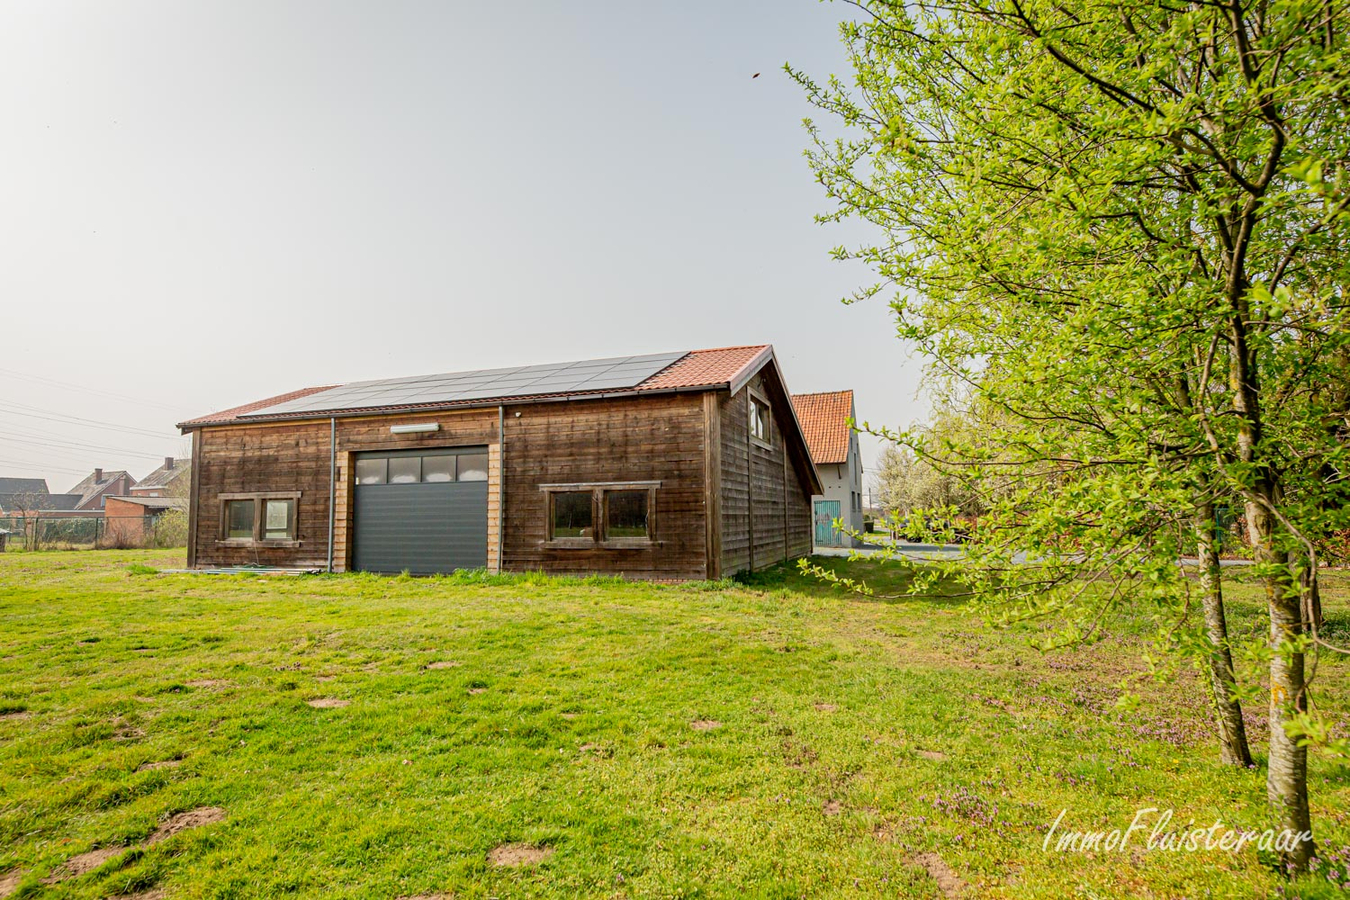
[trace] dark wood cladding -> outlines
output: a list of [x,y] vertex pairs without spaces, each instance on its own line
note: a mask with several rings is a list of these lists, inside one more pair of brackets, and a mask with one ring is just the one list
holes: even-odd
[[[758,570],[811,553],[811,492],[801,473],[801,460],[791,456],[780,427],[790,413],[786,404],[790,402],[781,384],[761,372],[736,394],[721,397],[721,571],[727,575],[747,569]],[[767,449],[749,437],[749,398],[751,393],[770,402],[774,426],[773,440]]]
[[[715,578],[751,567],[758,569],[811,552],[810,488],[777,427],[789,399],[776,377],[760,375],[734,396],[723,390],[509,406],[500,425],[498,408],[336,419],[333,457],[336,479],[330,483],[330,420],[205,426],[195,429],[189,561],[192,566],[260,565],[299,568],[327,567],[331,505],[334,571],[352,567],[353,455],[364,451],[443,447],[488,446],[488,568],[566,574],[609,573],[637,579],[672,580]],[[575,548],[548,544],[548,498],[541,485],[656,481],[653,541],[650,546]],[[299,492],[296,543],[288,546],[245,545],[221,540],[222,494]],[[751,389],[771,400],[776,434],[771,449],[750,445],[745,402]],[[394,436],[391,426],[437,422],[437,432]],[[499,490],[505,481],[504,527],[499,527]]]
[[[699,393],[528,405],[508,409],[505,430],[506,517],[504,563],[507,570],[576,574],[601,572],[645,579],[700,579],[706,576],[706,558],[703,402]],[[541,484],[622,482],[657,480],[654,545],[642,548],[565,548],[547,547],[547,498]]]
[[[194,436],[196,497],[191,505],[196,516],[192,524],[194,564],[208,566],[262,565],[288,567],[323,567],[326,563],[328,532],[329,462],[329,426],[327,422],[201,429]],[[221,494],[281,491],[300,491],[296,515],[297,547],[260,547],[223,543]]]

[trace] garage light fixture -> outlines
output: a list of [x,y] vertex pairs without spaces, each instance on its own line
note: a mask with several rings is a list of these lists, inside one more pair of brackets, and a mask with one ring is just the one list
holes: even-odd
[[404,434],[427,433],[436,432],[440,430],[440,424],[434,423],[425,423],[391,426],[390,430],[392,434]]

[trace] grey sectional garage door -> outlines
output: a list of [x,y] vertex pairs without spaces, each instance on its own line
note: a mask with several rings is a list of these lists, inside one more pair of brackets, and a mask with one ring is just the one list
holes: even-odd
[[432,574],[487,565],[487,455],[484,447],[359,454],[356,460],[354,524],[354,568],[370,572]]

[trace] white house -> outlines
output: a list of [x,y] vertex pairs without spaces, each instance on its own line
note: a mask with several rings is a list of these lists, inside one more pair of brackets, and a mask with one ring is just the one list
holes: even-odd
[[792,401],[825,492],[813,497],[814,542],[817,547],[847,547],[859,545],[859,541],[833,528],[833,520],[840,519],[850,529],[861,533],[863,525],[862,467],[857,434],[848,424],[855,416],[853,391],[840,391],[792,395]]

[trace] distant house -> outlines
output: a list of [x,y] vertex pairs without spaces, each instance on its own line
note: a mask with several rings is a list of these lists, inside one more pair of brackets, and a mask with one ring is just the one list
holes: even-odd
[[852,390],[792,395],[792,401],[823,486],[823,493],[813,497],[814,542],[816,546],[831,547],[857,546],[860,542],[834,528],[832,523],[838,519],[855,532],[862,532],[863,522],[862,467],[857,433],[847,423],[856,416]]
[[190,458],[180,459],[165,456],[163,465],[132,486],[128,492],[128,496],[147,498],[181,497],[185,499],[189,496],[191,464]]
[[[46,479],[35,478],[0,477],[0,512],[11,515],[39,508],[46,508],[50,495]],[[39,502],[42,506],[34,506]]]
[[130,474],[123,470],[107,471],[97,467],[92,473],[66,493],[73,495],[78,495],[79,499],[72,508],[84,512],[98,512],[104,510],[106,497],[126,495],[137,482]]
[[811,549],[811,497],[822,489],[771,346],[755,345],[402,378],[299,390],[181,423],[194,439],[188,563],[192,567],[250,564],[421,574],[480,567],[493,571],[597,572],[659,580],[713,579],[807,555]]
[[39,513],[66,512],[75,510],[83,498],[81,494],[50,494],[46,479],[28,478],[0,478],[0,513],[10,517]]

